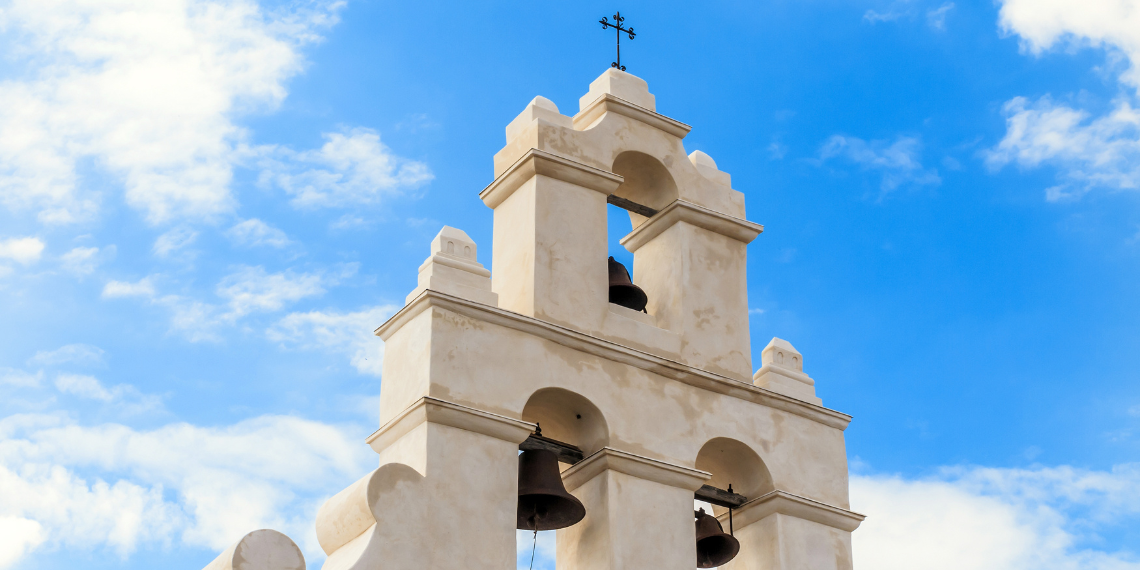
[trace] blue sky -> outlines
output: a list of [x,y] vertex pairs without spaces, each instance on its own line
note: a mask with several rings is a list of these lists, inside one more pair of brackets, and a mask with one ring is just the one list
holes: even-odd
[[[694,126],[684,145],[710,154],[746,196],[748,217],[767,229],[749,248],[749,291],[754,355],[775,335],[799,348],[825,405],[856,416],[847,434],[854,508],[871,516],[854,537],[856,564],[863,569],[1140,569],[1140,294],[1140,3],[1135,0],[827,1],[744,3],[417,3],[223,0],[7,0],[0,7],[0,457],[0,568],[200,568],[246,531],[271,526],[294,537],[315,569],[324,561],[311,527],[319,503],[368,471],[375,457],[361,441],[375,428],[382,344],[368,333],[401,305],[434,236],[444,223],[461,228],[484,246],[481,261],[490,267],[491,212],[478,200],[507,125],[536,94],[551,98],[567,115],[613,57],[613,37],[595,22],[619,7],[639,36],[623,45],[623,64],[648,82],[661,113]],[[549,563],[550,538],[540,539],[539,565]]]

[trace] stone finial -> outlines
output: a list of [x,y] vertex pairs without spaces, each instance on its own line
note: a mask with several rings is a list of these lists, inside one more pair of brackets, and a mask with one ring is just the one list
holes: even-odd
[[762,367],[753,375],[754,385],[820,406],[823,401],[816,396],[813,379],[803,373],[803,357],[788,341],[774,337],[761,353]]
[[728,173],[720,171],[711,156],[699,150],[695,150],[687,156],[690,161],[696,168],[699,173],[706,178],[725,186],[731,186],[731,178]]
[[306,565],[302,552],[290,538],[279,532],[267,529],[252,531],[230,547],[203,569],[206,570],[305,570]]
[[633,104],[655,112],[655,97],[649,92],[647,82],[641,78],[614,68],[610,68],[590,84],[589,92],[580,98],[580,109],[584,110],[594,101],[604,94],[609,94]]
[[410,302],[424,290],[429,289],[493,306],[498,305],[498,295],[491,291],[490,272],[477,262],[477,245],[464,231],[445,225],[432,241],[432,253],[419,268],[418,285],[406,298],[406,302]]
[[538,95],[527,106],[506,128],[506,139],[509,143],[534,122],[541,119],[562,127],[573,128],[572,118],[561,114],[557,106],[547,98]]
[[770,365],[799,372],[803,371],[802,355],[787,341],[779,338],[774,337],[767,346],[763,350],[761,355],[762,365],[766,366]]

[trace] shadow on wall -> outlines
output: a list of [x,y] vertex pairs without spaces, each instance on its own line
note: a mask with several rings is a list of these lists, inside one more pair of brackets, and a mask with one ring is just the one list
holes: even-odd
[[[705,484],[726,490],[731,483],[734,492],[744,496],[750,500],[775,490],[770,472],[757,453],[744,443],[730,438],[714,438],[705,443],[698,453],[695,465],[697,469],[711,473],[712,477]],[[714,512],[718,515],[726,511],[725,507],[713,506]]]
[[588,456],[609,444],[608,425],[601,411],[591,402],[579,394],[560,388],[545,388],[535,392],[525,404],[521,420],[541,424],[543,436],[579,447]]

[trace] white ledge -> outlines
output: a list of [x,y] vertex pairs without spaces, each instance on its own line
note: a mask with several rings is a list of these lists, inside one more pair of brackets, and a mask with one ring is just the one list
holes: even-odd
[[685,137],[692,127],[686,124],[667,117],[606,92],[597,98],[572,118],[575,130],[586,130],[607,112],[612,112],[641,122],[680,139]]
[[[733,511],[733,524],[737,527],[743,527],[765,518],[773,514],[781,514],[814,522],[849,532],[854,531],[866,517],[864,515],[845,509],[782,491],[775,490],[744,504]],[[724,526],[728,523],[728,511],[718,516]]]
[[754,240],[764,229],[762,225],[737,218],[682,200],[675,200],[636,228],[619,242],[630,251],[635,252],[642,246],[679,222],[684,222],[725,236],[747,244]]
[[422,423],[428,421],[482,434],[518,444],[526,440],[536,428],[535,424],[464,406],[436,398],[425,396],[404,410],[367,438],[366,442],[378,453]]
[[602,449],[565,470],[562,474],[564,484],[568,490],[572,491],[606,470],[612,470],[643,479],[692,491],[699,489],[712,475],[707,472],[685,467],[607,447]]
[[576,350],[639,368],[648,372],[702,389],[748,401],[793,414],[843,431],[853,418],[849,415],[717,374],[703,370],[531,317],[431,290],[425,290],[382,325],[375,330],[375,334],[385,340],[405,323],[430,307],[438,307],[468,317],[533,335]]
[[532,148],[480,192],[480,197],[487,206],[494,209],[504,201],[525,182],[537,175],[541,175],[571,183],[609,195],[625,180],[622,176],[544,151]]

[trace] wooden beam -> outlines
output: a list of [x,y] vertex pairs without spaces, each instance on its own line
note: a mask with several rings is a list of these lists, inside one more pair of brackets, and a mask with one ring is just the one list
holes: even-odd
[[641,215],[647,217],[651,217],[658,213],[658,211],[649,207],[634,202],[611,194],[607,198],[607,202],[618,207]]
[[747,498],[741,495],[724,490],[708,485],[704,485],[695,492],[695,499],[710,503],[711,504],[726,507],[732,509],[737,508],[747,502]]
[[541,436],[532,434],[527,440],[520,444],[519,449],[524,451],[531,450],[545,450],[554,452],[560,462],[572,465],[584,460],[584,454],[582,450],[576,446]]

